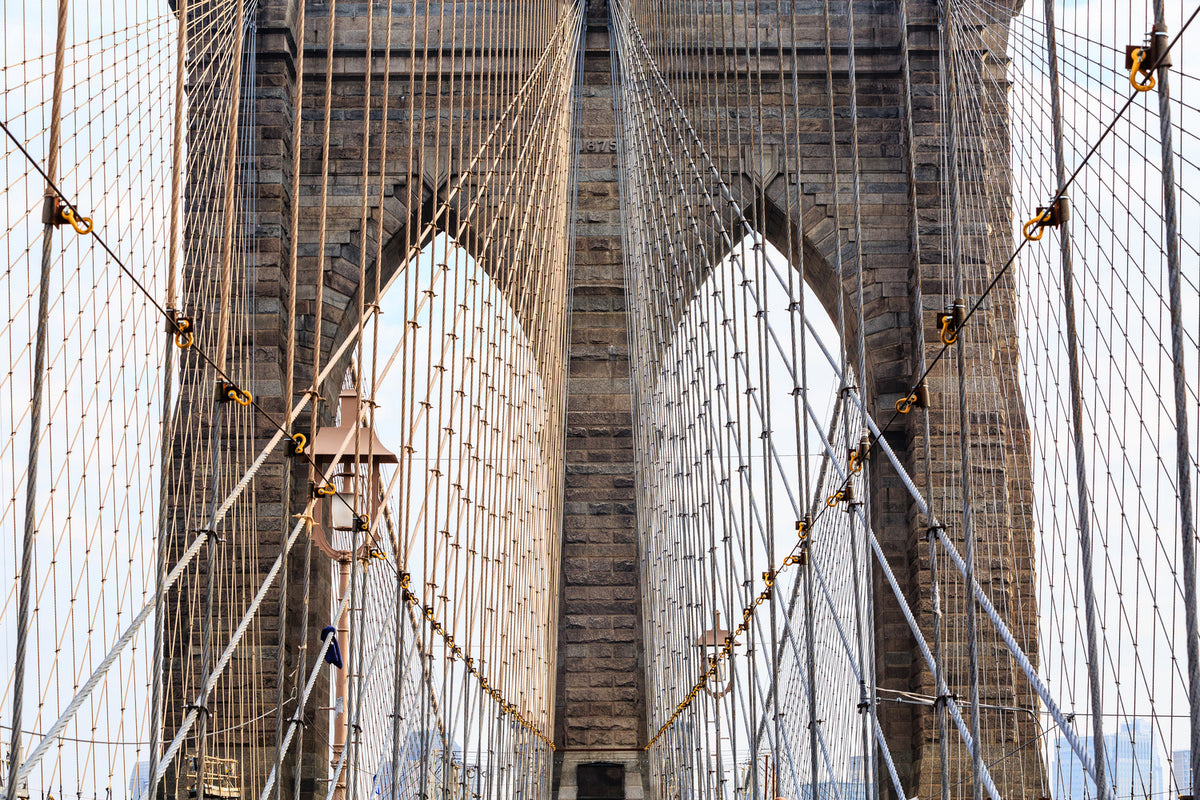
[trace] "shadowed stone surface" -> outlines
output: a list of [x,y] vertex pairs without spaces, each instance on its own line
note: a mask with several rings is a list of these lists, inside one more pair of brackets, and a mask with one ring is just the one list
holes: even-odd
[[[571,315],[555,740],[558,765],[605,761],[625,764],[626,784],[645,767],[628,749],[605,758],[604,748],[639,748],[649,738],[643,654],[628,342],[607,11],[602,0],[590,0],[579,94],[577,201]],[[408,246],[402,231],[418,205],[432,204],[455,178],[444,164],[425,164],[420,175],[408,175],[407,118],[397,110],[370,123],[373,134],[387,127],[391,141],[386,165],[374,163],[368,181],[385,165],[392,182],[369,212],[366,256],[358,252],[362,166],[366,4],[361,0],[338,3],[331,176],[340,200],[330,207],[327,252],[318,254],[314,226],[306,220],[295,243],[286,233],[294,201],[311,218],[318,196],[325,54],[326,3],[309,3],[303,126],[295,130],[296,0],[261,0],[258,5],[252,154],[245,164],[248,195],[254,201],[253,314],[235,346],[253,363],[255,398],[275,414],[287,406],[282,369],[285,341],[295,337],[298,364],[311,365],[318,311],[324,316],[322,349],[328,353],[349,331],[360,296],[359,265],[365,256],[369,283],[374,282],[375,225],[383,217],[385,276],[398,266]],[[944,128],[939,116],[937,4],[928,0],[908,4],[916,164],[907,164],[898,4],[892,0],[856,1],[864,229],[863,297],[867,374],[861,378],[871,411],[882,420],[916,375],[918,348],[936,343],[928,318],[954,298],[938,277],[947,239],[940,212]],[[799,130],[784,139],[779,85],[763,82],[762,139],[752,137],[759,118],[748,105],[692,121],[709,140],[733,120],[736,141],[711,152],[755,223],[781,251],[800,241],[809,281],[831,314],[840,296],[833,258],[840,245],[845,266],[843,301],[852,312],[858,267],[848,230],[836,231],[830,170],[836,157],[844,180],[849,171],[846,49],[836,47],[833,67],[840,142],[831,153],[826,122],[824,34],[819,2],[796,3],[799,31],[764,51],[768,76],[780,74],[778,45],[796,45],[798,83],[785,92],[803,109]],[[1011,540],[979,566],[979,578],[1036,664],[1036,622],[1027,427],[1020,395],[1013,389],[1002,412],[974,420],[978,492],[991,500],[978,512],[991,528],[1011,531]],[[870,504],[874,530],[928,639],[932,628],[926,524],[891,471],[873,469]],[[912,475],[941,509],[957,506],[943,476],[958,468],[953,383],[949,378],[932,381],[931,486],[925,482],[925,435],[914,413],[886,433]],[[880,720],[909,794],[932,797],[938,792],[937,732],[930,708],[889,705],[880,708]],[[876,664],[880,686],[932,694],[933,686],[898,607],[876,571]],[[964,345],[985,370],[976,392],[996,381],[1015,388],[1018,371],[1010,283],[1003,280]],[[257,637],[263,670],[293,674],[304,638],[292,631],[279,649],[282,609],[299,607],[299,559],[288,596],[270,595]],[[264,574],[287,523],[281,456],[265,465],[256,485]],[[1028,715],[988,712],[983,759],[992,760],[1037,735]],[[1004,796],[1035,797],[1042,793],[1043,769],[1034,759],[996,779]],[[1008,231],[1010,176],[1002,170],[987,176],[994,186],[992,205],[981,210],[991,231]],[[318,736],[306,737],[301,796],[322,792],[325,758]],[[983,676],[983,703],[1022,705],[1012,674],[996,669]],[[464,108],[472,105],[491,66],[481,57],[464,81],[436,84]],[[286,266],[293,247],[301,254],[297,328],[286,330]],[[909,176],[922,238],[924,309],[913,313],[915,270]],[[406,84],[409,64],[427,57],[397,44],[391,92],[404,99],[418,88]],[[972,45],[981,64],[1004,64],[1003,31]],[[749,80],[751,55],[719,60],[733,82]],[[411,26],[425,23],[410,7],[396,20],[394,42],[409,42]],[[750,141],[772,156],[773,172],[743,166]],[[301,195],[291,198],[291,147],[298,135],[301,149]],[[317,310],[313,291],[319,254],[326,262],[326,305]],[[993,253],[1004,254],[1010,239],[981,230]],[[993,96],[985,107],[1004,128],[1005,99]],[[765,5],[756,29],[783,37]],[[193,643],[167,655],[176,663],[196,658]],[[273,429],[259,419],[253,447],[263,445]],[[328,581],[321,581],[312,604],[328,607]],[[852,221],[848,190],[841,193],[843,229]],[[990,274],[998,259],[968,267],[974,277]],[[962,650],[961,625],[955,625],[949,652]],[[247,769],[269,766],[270,754],[258,754]],[[440,99],[433,90],[416,103],[430,108]],[[384,35],[377,8],[376,64]],[[844,42],[844,16],[838,16],[833,36]],[[298,387],[312,380],[304,365],[296,376]],[[960,658],[951,662],[951,676],[964,674]],[[770,13],[791,13],[791,6],[770,4]],[[190,280],[209,280],[197,264]],[[437,5],[419,7],[436,20]],[[377,110],[381,79],[372,85]],[[293,506],[305,493],[296,485]],[[955,750],[956,771],[965,754]]]

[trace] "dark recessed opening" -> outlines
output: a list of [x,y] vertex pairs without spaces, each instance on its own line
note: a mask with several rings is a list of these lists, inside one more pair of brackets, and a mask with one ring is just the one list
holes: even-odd
[[590,763],[577,766],[577,800],[624,800],[624,766],[620,764],[606,763]]

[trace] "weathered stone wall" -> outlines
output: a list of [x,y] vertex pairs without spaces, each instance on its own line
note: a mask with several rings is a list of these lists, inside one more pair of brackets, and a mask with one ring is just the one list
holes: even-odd
[[631,757],[646,740],[645,669],[643,658],[628,331],[617,173],[617,147],[609,41],[603,18],[589,18],[578,103],[579,115],[576,228],[569,363],[562,599],[560,607],[560,666],[555,739],[567,753],[565,782],[573,787],[572,766],[582,756],[572,757],[570,751],[583,751],[596,760],[612,760],[612,748],[628,748]]
[[[359,252],[363,146],[365,2],[339,2],[335,59],[325,307],[315,308],[316,209],[319,188],[328,3],[308,3],[304,109],[295,128],[296,0],[260,0],[258,14],[253,161],[246,165],[254,200],[254,310],[246,332],[234,345],[252,351],[255,398],[275,414],[293,397],[282,385],[285,341],[296,339],[299,365],[311,365],[317,314],[321,312],[324,352],[344,336],[359,300],[359,265],[366,257],[368,284],[374,284],[375,225],[383,215],[385,276],[400,263],[408,244],[401,234],[409,217],[444,193],[454,178],[454,157],[408,170],[409,97],[422,115],[440,100],[456,102],[457,118],[482,128],[497,110],[475,108],[490,65],[475,59],[475,72],[458,81],[408,85],[409,63],[433,70],[433,54],[408,52],[412,26],[424,24],[408,5],[395,21],[392,108],[386,121],[379,117],[381,74],[373,82],[372,134],[389,126],[388,185],[383,207],[370,203],[365,255]],[[600,757],[605,748],[639,748],[648,738],[641,628],[629,369],[607,8],[601,0],[590,1],[579,102],[577,199],[570,341],[562,581],[555,739],[560,747]],[[953,298],[939,276],[946,240],[941,216],[944,129],[937,107],[937,5],[930,0],[908,3],[916,162],[909,167],[904,117],[898,4],[889,0],[858,3],[859,134],[863,192],[865,388],[873,413],[881,420],[917,374],[917,346],[936,342],[928,316]],[[830,168],[836,156],[844,180],[850,171],[845,47],[834,53],[835,100],[840,128],[837,152],[831,154],[826,121],[824,34],[819,2],[798,10],[797,86],[762,85],[768,108],[754,109],[749,85],[740,94],[746,105],[693,120],[703,136],[727,135],[731,118],[744,128],[744,140],[711,149],[755,223],[785,253],[789,240],[802,243],[809,280],[831,314],[839,296],[834,251],[842,245],[850,342],[857,340],[852,302],[856,270],[848,184],[841,193],[843,231],[836,233]],[[1027,431],[1019,396],[1013,395],[1004,413],[976,421],[977,448],[992,525],[1013,531],[1009,548],[980,567],[980,581],[994,594],[1030,654],[1036,656]],[[932,628],[926,529],[897,479],[883,466],[874,471],[870,501],[873,525],[928,637]],[[937,794],[937,742],[932,709],[888,705],[879,714],[910,794]],[[932,694],[932,683],[891,594],[877,581],[876,646],[879,685]],[[259,637],[263,669],[291,676],[311,635],[298,631],[300,559],[292,559],[290,594],[270,596]],[[265,569],[287,523],[281,457],[259,473],[257,521]],[[971,353],[1014,386],[1015,339],[1001,314],[988,314],[972,327]],[[924,432],[915,414],[890,428],[888,438],[917,480],[925,486]],[[1030,738],[1033,726],[1011,714],[994,719],[984,758],[988,761]],[[932,419],[933,475],[957,468],[954,422],[939,410]],[[909,174],[914,175],[925,304],[922,320],[913,313],[914,259]],[[303,797],[322,790],[326,764],[319,736],[306,738]],[[287,266],[292,247],[301,257],[297,329],[286,330]],[[1005,795],[1037,797],[1041,765],[1005,778]],[[984,703],[1021,704],[1011,685],[993,674],[984,687]],[[787,95],[804,107],[799,128],[785,126],[777,98]],[[730,81],[747,81],[752,59],[746,54],[724,61]],[[301,194],[291,198],[291,148],[298,135],[301,148]],[[991,208],[997,251],[1008,246],[1006,208]],[[286,228],[294,201],[305,215],[298,242],[290,242]],[[938,408],[951,407],[954,385],[942,381],[932,386]],[[281,662],[275,662],[283,606],[290,609]],[[328,608],[328,581],[318,579],[313,608]],[[376,8],[376,70],[381,69],[382,15]],[[752,143],[775,167],[766,171],[746,146]],[[994,176],[1002,206],[1009,176]],[[768,52],[769,74],[779,74],[778,52]],[[259,420],[255,442],[263,442],[272,429]],[[309,367],[299,368],[296,386],[310,383]],[[1012,303],[1003,284],[993,303]],[[370,181],[382,166],[373,150]],[[769,16],[747,28],[772,27]],[[196,655],[173,651],[175,663]],[[994,262],[970,267],[985,274]],[[955,498],[934,496],[940,508]],[[436,16],[437,4],[418,7]],[[302,478],[292,500],[304,496]],[[1003,102],[991,108],[1002,121]]]

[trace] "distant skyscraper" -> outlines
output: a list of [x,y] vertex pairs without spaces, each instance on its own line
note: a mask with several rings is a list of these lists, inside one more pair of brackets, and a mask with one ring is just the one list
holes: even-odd
[[1191,786],[1191,751],[1187,749],[1172,751],[1172,768],[1174,779],[1180,795],[1192,795]]
[[128,796],[129,800],[144,800],[149,787],[151,767],[151,762],[147,760],[137,762],[130,774],[128,789]]
[[[1175,793],[1174,781],[1168,780],[1160,741],[1151,719],[1136,718],[1130,722],[1121,723],[1116,733],[1105,735],[1104,740],[1108,766],[1107,773],[1117,800],[1164,800]],[[1096,800],[1095,785],[1064,738],[1059,738],[1051,778],[1054,800]],[[1090,754],[1093,750],[1094,737],[1080,737],[1085,750]]]

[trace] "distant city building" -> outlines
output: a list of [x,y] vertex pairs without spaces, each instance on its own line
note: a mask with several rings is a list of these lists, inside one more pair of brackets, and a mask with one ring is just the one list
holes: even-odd
[[[372,777],[371,798],[399,798],[403,800],[414,798],[440,796],[443,783],[443,767],[447,760],[440,737],[433,731],[425,731],[423,736],[419,731],[409,731],[398,750],[399,779],[393,789],[393,755],[389,746],[381,752],[376,772]],[[454,744],[449,754],[450,778],[449,783],[453,785],[460,783],[463,755],[461,746]],[[477,767],[469,777],[478,783],[480,773]],[[423,791],[421,785],[422,775],[426,783]]]
[[1179,795],[1192,795],[1191,786],[1191,751],[1187,749],[1172,751],[1172,771]]
[[[849,763],[843,780],[820,780],[817,786],[816,800],[866,800],[867,794],[863,771],[864,767],[862,755],[850,755]],[[813,788],[810,781],[802,781],[798,791],[799,800],[813,800]]]
[[[1131,721],[1121,723],[1116,732],[1104,737],[1108,776],[1117,800],[1166,800],[1175,794],[1174,777],[1168,778],[1162,744],[1151,720],[1137,717]],[[1065,738],[1059,738],[1050,776],[1054,800],[1096,800],[1096,787]],[[1094,751],[1094,737],[1079,737],[1088,754]]]
[[151,769],[151,762],[148,760],[144,761],[138,761],[132,770],[130,775],[128,787],[128,796],[129,800],[144,800],[147,794],[149,788]]

